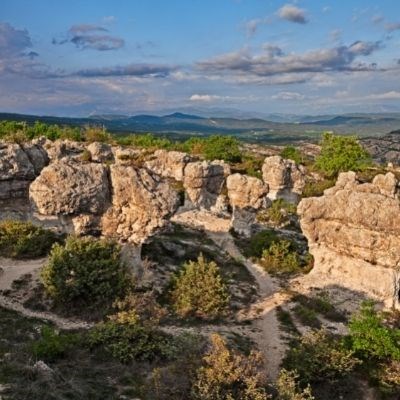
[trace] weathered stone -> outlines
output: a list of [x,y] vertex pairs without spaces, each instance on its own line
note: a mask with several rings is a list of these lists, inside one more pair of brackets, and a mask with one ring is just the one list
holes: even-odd
[[30,198],[37,209],[39,213],[46,215],[56,215],[101,214],[108,206],[110,199],[109,185],[106,167],[100,164],[90,163],[78,163],[68,159],[64,161],[53,163],[43,169],[40,175],[31,185],[29,190]]
[[269,190],[268,197],[273,200],[278,198],[282,198],[289,202],[296,203],[299,201],[302,191],[305,185],[305,172],[302,166],[298,166],[294,161],[284,159],[280,156],[272,156],[265,159],[262,169],[264,182],[269,185]]
[[[372,183],[361,184],[356,181],[354,173],[346,173],[340,175],[336,186],[325,191],[321,197],[303,199],[298,206],[301,227],[310,244],[310,250],[317,261],[315,265],[316,272],[333,273],[338,266],[338,261],[333,262],[335,255],[342,265],[342,270],[352,271],[345,285],[367,291],[389,304],[398,304],[398,290],[400,283],[400,203],[395,190],[397,182],[393,174],[378,175]],[[371,280],[367,286],[364,279],[358,279],[363,273],[362,267],[366,270]],[[386,268],[388,272],[381,273]]]
[[169,185],[158,177],[151,174],[145,169],[138,169],[131,166],[113,165],[111,168],[111,179],[113,195],[112,204],[103,217],[102,222],[102,231],[105,236],[114,237],[129,242],[138,244],[144,241],[145,239],[167,223],[167,218],[177,209],[179,201],[177,194]]
[[114,154],[113,154],[111,146],[109,144],[98,142],[93,142],[88,145],[87,148],[91,155],[91,161],[101,163],[106,162],[110,162],[114,161]]
[[255,177],[235,173],[227,177],[227,184],[228,196],[231,206],[241,208],[250,207],[256,209],[260,209],[266,205],[266,196],[268,193],[268,185],[264,184],[263,181]]
[[192,159],[188,154],[181,152],[175,151],[157,150],[149,161],[146,162],[145,165],[148,169],[157,174],[164,177],[168,178],[172,178],[178,181],[183,181],[184,170],[186,166]]
[[184,178],[183,182],[188,198],[194,206],[205,209],[209,209],[215,205],[220,194],[221,194],[224,187],[226,177],[230,174],[230,167],[222,161],[214,161],[212,162],[204,161],[188,163],[184,171]]
[[74,142],[69,140],[57,140],[53,142],[47,141],[43,146],[47,152],[48,156],[52,162],[60,160],[64,158],[70,159],[74,158],[79,160],[83,151],[84,151],[85,147],[83,143]]

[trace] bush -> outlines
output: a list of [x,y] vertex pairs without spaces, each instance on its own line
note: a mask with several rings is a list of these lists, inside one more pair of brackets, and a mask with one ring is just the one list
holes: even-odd
[[283,368],[280,372],[276,385],[276,388],[278,393],[277,400],[314,400],[311,390],[309,385],[302,391],[297,382],[299,375],[294,371],[288,371]]
[[353,136],[339,136],[328,133],[324,133],[321,145],[321,153],[316,159],[315,166],[327,176],[330,177],[336,177],[339,172],[343,172],[351,170],[355,171],[359,171],[364,169],[371,164],[371,158],[369,154],[359,143],[357,137]]
[[263,250],[261,258],[261,264],[269,273],[274,274],[288,274],[298,272],[301,270],[301,261],[299,256],[293,244],[288,240],[282,239],[277,241],[272,242],[268,248]]
[[69,237],[64,246],[56,244],[51,251],[48,263],[42,268],[41,277],[46,291],[56,302],[71,306],[81,306],[95,309],[100,305],[110,305],[116,297],[121,297],[126,293],[132,283],[130,274],[127,268],[120,260],[120,247],[114,242],[84,238]]
[[293,346],[288,352],[283,363],[284,368],[295,371],[299,374],[300,380],[303,384],[317,382],[332,381],[345,376],[353,370],[360,362],[354,355],[353,351],[346,348],[342,342],[324,330],[313,331],[303,336],[298,343]]
[[279,226],[288,220],[290,215],[295,215],[297,210],[297,206],[288,202],[283,199],[277,199],[272,202],[270,207],[257,215],[257,220],[260,222],[271,222],[275,225]]
[[246,357],[237,352],[229,350],[223,338],[217,334],[211,335],[211,350],[203,357],[203,366],[199,368],[196,379],[193,385],[192,391],[194,399],[201,400],[229,400],[233,399],[254,400],[266,400],[269,398],[263,385],[263,379],[260,373],[262,367],[261,354],[252,352],[248,357]]
[[377,312],[374,308],[374,303],[369,301],[363,303],[359,312],[351,321],[349,325],[351,345],[353,350],[361,357],[367,359],[371,358],[384,359],[391,359],[400,361],[400,329],[385,326],[383,314]]
[[269,247],[273,242],[278,240],[278,236],[274,231],[270,230],[265,230],[259,232],[255,234],[249,239],[237,239],[236,241],[241,250],[246,258],[260,258],[262,255],[264,249]]
[[112,143],[113,141],[112,136],[106,131],[104,127],[94,126],[85,126],[83,133],[83,136],[86,142],[95,142]]
[[17,259],[41,257],[47,255],[53,245],[58,239],[55,233],[37,226],[36,226],[29,222],[13,221],[9,220],[9,221],[0,222],[0,252],[3,257],[17,258]]
[[302,153],[297,149],[293,146],[287,146],[280,152],[280,156],[285,159],[289,159],[294,161],[295,163],[299,164],[303,164],[304,162],[304,157]]
[[111,321],[97,324],[89,333],[88,342],[90,348],[100,347],[113,357],[123,363],[128,363],[134,360],[141,361],[152,361],[156,359],[167,359],[171,357],[173,344],[171,339],[168,335],[153,328],[141,326],[140,324],[122,324]]
[[118,143],[146,149],[167,149],[172,148],[173,144],[170,140],[166,138],[158,137],[150,133],[145,134],[132,134],[118,139]]
[[223,282],[218,267],[214,261],[207,262],[200,253],[197,262],[191,261],[185,263],[182,269],[172,283],[171,299],[174,310],[181,317],[193,316],[204,319],[214,319],[225,314],[229,303],[229,295],[226,286]]
[[56,331],[52,328],[48,326],[43,326],[41,330],[41,338],[31,344],[31,350],[35,358],[46,361],[54,361],[65,356],[68,352],[79,340],[79,335],[75,334],[68,333],[60,333]]

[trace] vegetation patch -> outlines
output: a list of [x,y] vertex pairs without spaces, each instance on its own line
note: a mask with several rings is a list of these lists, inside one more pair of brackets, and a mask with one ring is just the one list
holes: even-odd
[[219,269],[216,263],[212,261],[207,261],[201,254],[196,261],[190,261],[184,264],[182,269],[173,280],[170,295],[172,306],[177,315],[183,318],[188,317],[194,317],[202,319],[215,319],[226,314],[229,304],[229,293],[225,284],[222,279]]
[[258,213],[257,218],[258,221],[264,223],[271,223],[276,226],[280,226],[284,223],[289,221],[291,217],[296,215],[297,207],[293,204],[288,202],[283,199],[277,199],[272,202],[270,207]]
[[35,258],[47,255],[53,244],[57,242],[59,238],[55,233],[37,226],[29,222],[13,221],[9,220],[9,221],[0,222],[0,252],[3,257],[22,259]]
[[58,304],[67,309],[72,309],[76,311],[98,310],[103,307],[108,308],[116,298],[124,295],[132,286],[132,277],[126,266],[120,261],[120,248],[117,243],[89,238],[68,237],[64,245],[55,244],[51,252],[48,263],[42,268],[41,277],[46,293]]

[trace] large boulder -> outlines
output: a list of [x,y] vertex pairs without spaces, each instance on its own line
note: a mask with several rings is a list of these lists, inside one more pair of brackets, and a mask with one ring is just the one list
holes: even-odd
[[182,181],[184,174],[184,170],[186,166],[192,159],[188,154],[183,152],[162,150],[157,150],[153,155],[150,160],[145,163],[146,167],[153,172],[163,177],[175,179],[177,181]]
[[199,161],[188,163],[184,170],[183,184],[190,202],[196,207],[203,209],[212,209],[219,204],[223,205],[224,203],[221,197],[225,184],[226,178],[230,173],[230,166],[222,161]]
[[386,305],[399,306],[400,272],[400,204],[397,192],[397,180],[393,174],[377,175],[372,182],[362,184],[357,181],[356,176],[353,172],[340,174],[335,187],[325,190],[324,196],[303,199],[298,206],[298,213],[302,230],[309,242],[310,251],[315,259],[315,266],[313,274],[324,274],[328,277],[333,277],[339,285],[362,291],[385,302]]
[[178,195],[169,185],[156,175],[154,175],[145,169],[139,169],[132,166],[113,165],[110,169],[111,171],[111,181],[113,194],[111,206],[104,215],[102,219],[102,231],[105,236],[117,238],[120,240],[136,244],[140,244],[158,229],[163,227],[167,222],[167,218],[175,212],[179,203]]
[[297,203],[300,199],[305,183],[305,172],[303,167],[297,165],[294,161],[285,159],[280,156],[272,156],[266,158],[262,167],[263,179],[265,183],[269,185],[269,192],[268,197],[272,200],[282,198],[291,203]]
[[94,143],[90,143],[87,147],[87,151],[90,153],[92,162],[97,162],[101,163],[108,162],[113,162],[114,160],[114,155],[112,151],[112,147],[108,144],[99,142],[92,142]]
[[24,197],[27,196],[29,184],[41,171],[48,162],[47,154],[40,145],[32,144],[26,144],[22,145],[11,143],[0,143],[0,200]]
[[45,215],[68,215],[91,214],[97,215],[102,214],[107,207],[110,201],[110,195],[109,184],[106,167],[100,164],[92,163],[79,163],[69,159],[52,163],[43,169],[39,177],[30,185],[29,192],[30,198],[39,213]]

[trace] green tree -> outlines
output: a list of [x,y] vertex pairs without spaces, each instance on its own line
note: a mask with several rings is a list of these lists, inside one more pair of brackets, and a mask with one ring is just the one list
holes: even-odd
[[316,159],[315,166],[328,177],[333,177],[337,176],[339,172],[343,172],[351,170],[355,171],[359,171],[364,169],[371,164],[371,158],[368,152],[360,145],[356,136],[344,136],[334,135],[330,133],[324,133],[321,145],[321,153]]
[[298,164],[300,164],[304,163],[304,157],[302,153],[296,148],[293,146],[287,146],[280,152],[280,156],[285,159],[289,159],[294,161]]
[[208,263],[200,253],[197,262],[191,261],[184,264],[183,268],[173,282],[173,287],[171,293],[172,304],[175,311],[180,317],[192,316],[205,319],[213,319],[223,315],[226,311],[229,301],[229,295],[226,286],[223,282],[217,264],[212,261]]

